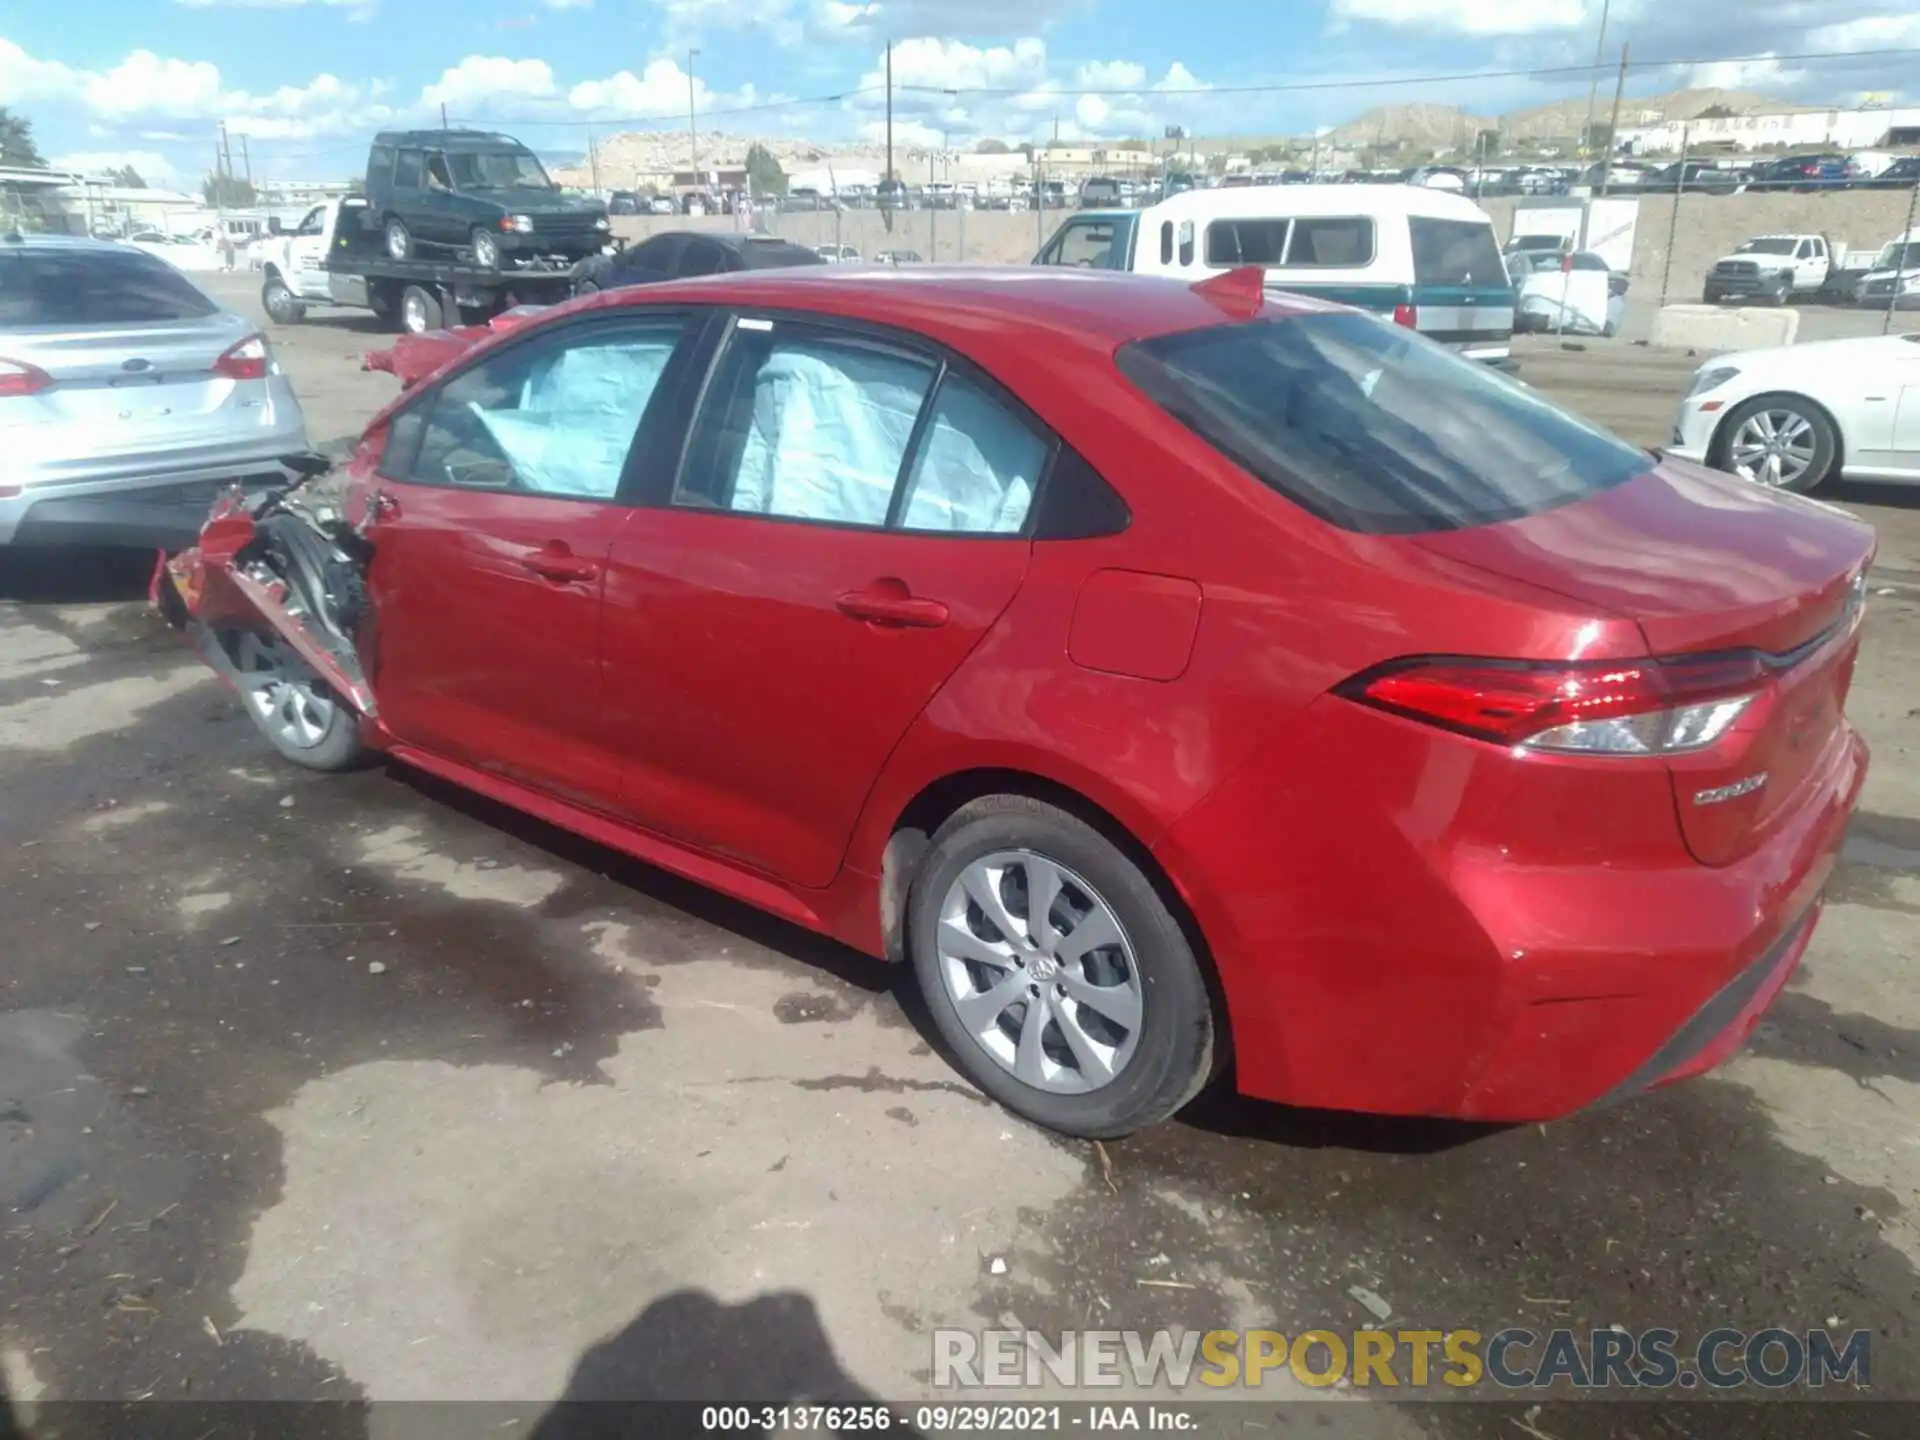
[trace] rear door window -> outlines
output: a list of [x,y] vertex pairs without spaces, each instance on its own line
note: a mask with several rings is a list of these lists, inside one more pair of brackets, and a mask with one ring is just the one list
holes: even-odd
[[1362,533],[1407,533],[1464,528],[1531,515],[1585,498],[1648,471],[1653,460],[1506,378],[1399,327],[1360,314],[1342,313],[1225,325],[1130,343],[1116,357],[1123,373],[1162,408],[1258,480],[1328,523]]
[[1498,245],[1489,221],[1455,221],[1412,216],[1409,221],[1415,280],[1417,286],[1462,287],[1502,283],[1504,273]]
[[672,503],[843,526],[879,528],[887,523],[894,492],[915,438],[917,419],[939,369],[933,360],[858,336],[800,323],[741,320],[736,325],[711,386]]
[[422,150],[400,150],[397,154],[393,171],[392,184],[395,189],[416,190],[422,187],[425,156]]
[[58,252],[29,249],[0,252],[0,328],[152,323],[183,320],[214,315],[218,307],[171,266],[139,251],[101,248]]

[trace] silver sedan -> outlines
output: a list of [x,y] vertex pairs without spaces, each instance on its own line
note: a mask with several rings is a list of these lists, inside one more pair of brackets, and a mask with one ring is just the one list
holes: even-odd
[[214,495],[229,482],[256,484],[285,479],[282,458],[308,450],[302,411],[266,340],[247,319],[225,312],[171,265],[127,245],[102,240],[0,233],[0,524],[0,546],[73,543],[177,548],[195,539]]

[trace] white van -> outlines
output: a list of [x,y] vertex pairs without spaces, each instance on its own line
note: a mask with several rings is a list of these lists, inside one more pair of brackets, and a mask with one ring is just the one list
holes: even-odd
[[1324,184],[1185,191],[1140,211],[1086,210],[1064,221],[1032,263],[1124,270],[1192,281],[1253,264],[1264,267],[1271,287],[1315,296],[1377,312],[1479,361],[1508,363],[1514,322],[1514,294],[1489,215],[1464,196],[1423,186]]

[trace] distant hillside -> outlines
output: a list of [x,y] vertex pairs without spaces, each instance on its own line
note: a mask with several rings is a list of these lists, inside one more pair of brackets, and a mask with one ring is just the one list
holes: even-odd
[[[1480,130],[1498,130],[1506,142],[1577,139],[1586,121],[1589,105],[1586,96],[1574,96],[1500,116],[1475,115],[1452,105],[1424,103],[1378,106],[1334,130],[1337,143],[1355,146],[1398,144],[1410,150],[1430,150],[1451,146],[1468,149]],[[1654,124],[1669,120],[1689,120],[1717,107],[1733,113],[1778,112],[1809,109],[1754,93],[1708,88],[1648,96],[1628,96],[1623,100],[1620,117],[1621,126]],[[1611,112],[1611,86],[1603,83],[1594,105],[1596,123],[1604,123]]]

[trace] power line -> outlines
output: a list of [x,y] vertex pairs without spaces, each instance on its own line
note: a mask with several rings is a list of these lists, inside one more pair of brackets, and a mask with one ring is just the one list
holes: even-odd
[[[1462,72],[1367,79],[1285,82],[1230,86],[1196,86],[1190,89],[1159,90],[1144,86],[1127,88],[1037,87],[972,88],[906,84],[895,85],[897,91],[978,97],[1037,96],[1075,97],[1082,95],[1169,98],[1375,88],[1456,83],[1494,79],[1580,77],[1615,68],[1609,63]],[[1691,59],[1634,60],[1629,68],[1636,71],[1713,65],[1920,56],[1920,47],[1891,47],[1882,49],[1726,56]]]
[[[452,122],[474,124],[506,124],[520,127],[541,126],[560,126],[576,128],[588,123],[618,125],[679,124],[677,117],[668,115],[611,116],[598,112],[584,112],[571,118],[526,118],[453,115]],[[760,113],[797,107],[835,104],[859,96],[885,93],[884,84],[855,88],[823,96],[793,97],[740,106],[711,109],[700,112],[707,119]]]

